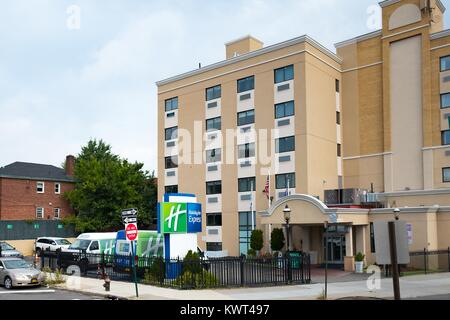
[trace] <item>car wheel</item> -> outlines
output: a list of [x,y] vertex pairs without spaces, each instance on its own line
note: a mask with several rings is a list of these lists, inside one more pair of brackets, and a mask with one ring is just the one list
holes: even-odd
[[7,277],[6,277],[4,281],[4,285],[5,289],[9,290],[13,288],[12,282],[11,278]]

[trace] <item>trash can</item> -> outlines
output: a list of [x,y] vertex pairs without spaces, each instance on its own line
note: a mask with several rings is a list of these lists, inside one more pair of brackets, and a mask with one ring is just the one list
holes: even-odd
[[301,265],[302,253],[298,251],[293,251],[295,252],[289,252],[289,256],[291,264],[291,268],[294,269],[300,269],[301,267]]

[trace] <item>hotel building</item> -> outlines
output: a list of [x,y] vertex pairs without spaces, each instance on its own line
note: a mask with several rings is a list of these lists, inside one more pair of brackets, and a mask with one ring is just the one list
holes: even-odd
[[[443,249],[450,246],[450,84],[450,31],[443,28],[444,5],[438,0],[390,0],[379,2],[382,9],[382,29],[336,44],[334,53],[307,35],[266,47],[258,39],[248,36],[226,44],[226,60],[158,82],[158,196],[160,200],[165,192],[194,193],[203,205],[203,232],[198,238],[201,249],[209,251],[220,251],[232,257],[247,252],[252,228],[264,230],[265,252],[270,251],[270,235],[272,228],[284,228],[283,210],[287,204],[291,210],[290,249],[310,252],[313,263],[322,263],[325,259],[352,269],[352,257],[358,252],[366,253],[366,263],[374,263],[373,221],[393,220],[393,207],[401,210],[400,218],[409,224],[410,251]],[[327,241],[324,236],[324,221],[338,222]],[[269,176],[271,204],[263,191]],[[325,245],[330,249],[327,258],[324,254]],[[230,129],[236,133],[234,137],[227,134]],[[260,155],[267,154],[270,161]]]

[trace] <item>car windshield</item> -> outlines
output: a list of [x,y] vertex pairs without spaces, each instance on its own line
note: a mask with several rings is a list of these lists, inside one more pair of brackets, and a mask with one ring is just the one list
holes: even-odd
[[56,240],[56,243],[59,245],[71,245],[71,244],[68,240],[64,239],[60,239]]
[[70,245],[69,249],[80,250],[86,250],[88,248],[91,241],[92,240],[77,240],[72,244]]
[[6,268],[7,269],[26,269],[30,268],[30,265],[24,260],[7,260],[3,262]]
[[14,250],[14,248],[10,245],[8,243],[2,242],[1,244],[0,242],[1,248],[1,249],[5,251],[10,250]]

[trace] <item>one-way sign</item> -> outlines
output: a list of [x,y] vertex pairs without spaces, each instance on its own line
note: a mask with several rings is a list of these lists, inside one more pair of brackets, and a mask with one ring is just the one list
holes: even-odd
[[122,219],[124,224],[138,223],[137,222],[137,217],[126,217]]

